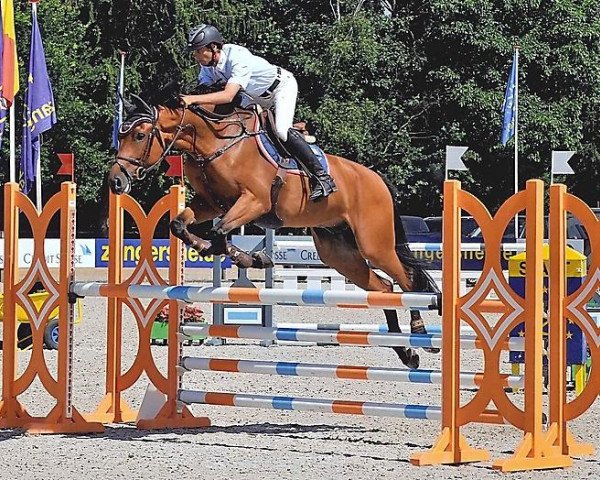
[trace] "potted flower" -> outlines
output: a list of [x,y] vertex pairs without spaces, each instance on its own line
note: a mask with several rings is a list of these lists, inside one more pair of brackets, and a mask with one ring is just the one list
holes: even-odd
[[[160,343],[167,344],[168,334],[168,325],[170,308],[167,303],[159,312],[155,318],[151,333],[151,343],[154,344]],[[186,304],[183,309],[183,322],[188,323],[196,323],[205,324],[204,313],[202,309],[198,306]],[[194,336],[190,341],[198,341],[200,345],[204,340],[205,336]]]

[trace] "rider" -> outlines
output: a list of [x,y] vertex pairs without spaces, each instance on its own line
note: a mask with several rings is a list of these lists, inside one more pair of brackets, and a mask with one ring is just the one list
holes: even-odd
[[186,106],[193,104],[204,105],[217,105],[230,103],[242,88],[248,98],[243,100],[242,105],[246,106],[251,103],[259,104],[263,108],[273,108],[275,116],[275,129],[285,148],[311,172],[313,190],[309,198],[312,201],[318,201],[336,191],[336,186],[332,177],[326,173],[302,134],[292,127],[298,89],[297,82],[292,74],[280,67],[274,66],[261,57],[254,55],[244,47],[232,44],[226,44],[220,32],[212,25],[203,24],[190,29],[186,51],[192,52],[197,63],[201,65],[198,78],[199,83],[210,86],[218,82],[227,82],[223,91],[197,95],[184,95],[180,97]]

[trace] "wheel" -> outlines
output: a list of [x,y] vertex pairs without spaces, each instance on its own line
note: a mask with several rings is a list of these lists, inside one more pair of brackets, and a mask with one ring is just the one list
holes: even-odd
[[49,320],[44,331],[44,342],[45,346],[49,349],[58,350],[59,336],[58,317],[53,319]]
[[31,325],[28,323],[20,322],[17,331],[17,348],[21,350],[27,349],[32,346],[33,342]]

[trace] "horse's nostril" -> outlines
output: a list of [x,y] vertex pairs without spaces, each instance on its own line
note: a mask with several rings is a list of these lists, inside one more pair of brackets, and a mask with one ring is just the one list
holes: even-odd
[[122,184],[121,180],[118,177],[114,177],[116,178],[111,179],[110,184],[111,188],[114,193],[120,193],[122,189]]

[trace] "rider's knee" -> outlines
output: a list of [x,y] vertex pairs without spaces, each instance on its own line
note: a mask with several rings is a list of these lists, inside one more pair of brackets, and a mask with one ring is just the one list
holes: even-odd
[[275,130],[275,132],[278,138],[283,142],[287,142],[288,138],[288,133],[289,129],[287,125],[282,126],[280,125],[276,125]]

